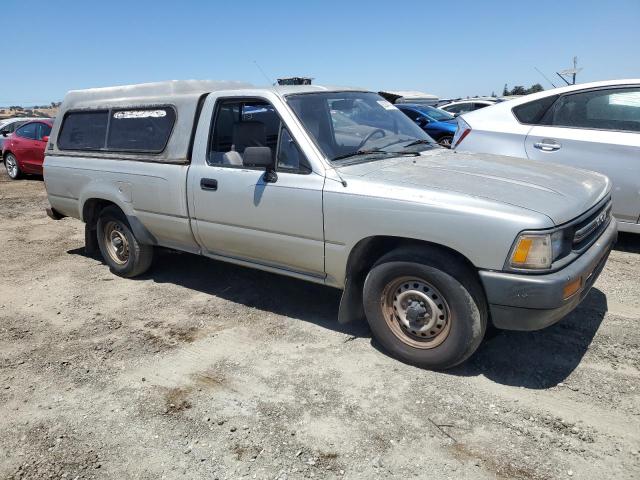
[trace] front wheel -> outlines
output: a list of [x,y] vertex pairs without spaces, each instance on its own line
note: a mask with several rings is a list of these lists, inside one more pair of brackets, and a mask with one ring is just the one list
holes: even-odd
[[363,292],[365,313],[374,336],[389,353],[402,361],[428,369],[447,369],[461,363],[474,353],[480,344],[486,330],[487,310],[478,282],[463,268],[449,268],[446,263],[424,261],[420,262],[383,259],[374,266],[366,278]]
[[5,166],[8,176],[13,180],[17,180],[22,176],[22,172],[20,168],[16,157],[12,153],[8,153],[5,158]]
[[98,245],[103,258],[114,274],[129,278],[142,274],[150,267],[153,259],[153,246],[141,244],[135,237],[125,216],[119,208],[110,206],[103,209],[98,219],[97,228]]

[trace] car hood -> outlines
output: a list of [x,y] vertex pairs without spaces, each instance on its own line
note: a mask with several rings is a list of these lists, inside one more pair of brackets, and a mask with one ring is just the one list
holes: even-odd
[[546,215],[557,225],[573,219],[592,207],[610,192],[610,182],[606,176],[593,172],[560,165],[510,157],[475,153],[462,153],[440,148],[423,152],[417,157],[394,157],[355,165],[338,167],[341,175],[362,177],[377,182],[454,192],[517,206]]

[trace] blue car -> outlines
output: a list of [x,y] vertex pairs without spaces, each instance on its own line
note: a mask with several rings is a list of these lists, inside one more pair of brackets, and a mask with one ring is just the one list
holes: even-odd
[[395,106],[398,108],[410,118],[431,137],[442,146],[450,149],[452,140],[457,128],[457,121],[454,116],[442,110],[427,105],[411,104],[396,104]]

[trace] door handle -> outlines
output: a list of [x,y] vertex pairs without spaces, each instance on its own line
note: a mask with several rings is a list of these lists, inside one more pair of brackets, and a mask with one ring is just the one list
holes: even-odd
[[216,179],[202,178],[200,182],[201,189],[204,190],[209,190],[216,191],[218,187],[218,183]]
[[554,140],[549,139],[545,139],[540,142],[538,142],[534,143],[534,147],[540,150],[549,152],[558,150],[561,148],[561,144]]

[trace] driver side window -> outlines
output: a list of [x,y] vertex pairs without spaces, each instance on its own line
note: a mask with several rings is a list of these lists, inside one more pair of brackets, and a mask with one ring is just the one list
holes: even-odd
[[256,99],[236,100],[222,100],[216,108],[208,158],[208,164],[233,168],[256,168],[246,162],[245,150],[250,147],[268,147],[277,171],[284,171],[292,173],[309,173],[311,169],[306,159],[283,124],[273,105],[263,100]]

